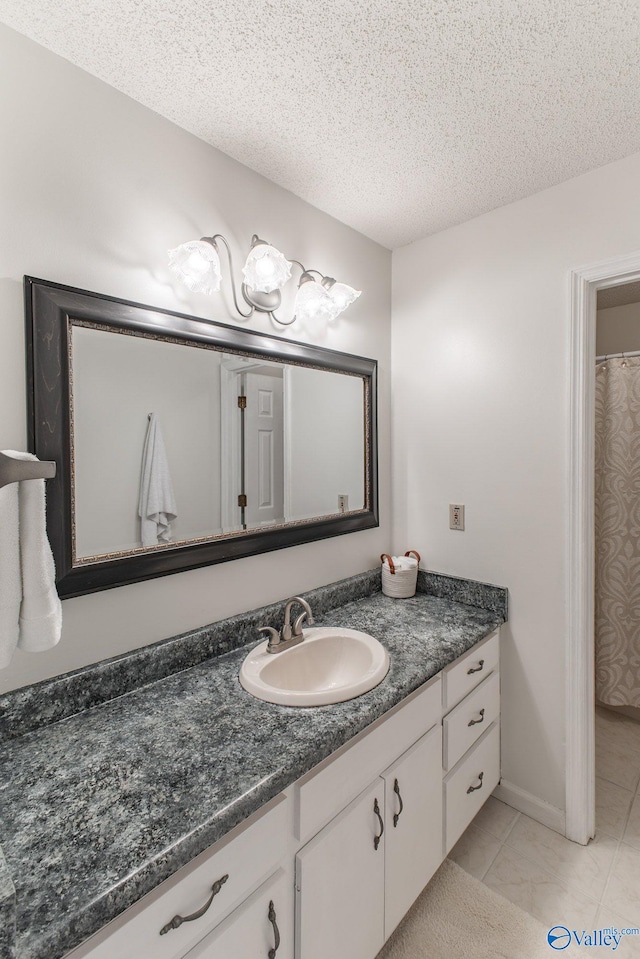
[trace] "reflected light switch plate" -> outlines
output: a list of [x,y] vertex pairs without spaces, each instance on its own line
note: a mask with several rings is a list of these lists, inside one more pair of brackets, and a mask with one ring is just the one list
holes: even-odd
[[349,508],[348,503],[348,494],[338,494],[338,510],[341,514],[347,512]]

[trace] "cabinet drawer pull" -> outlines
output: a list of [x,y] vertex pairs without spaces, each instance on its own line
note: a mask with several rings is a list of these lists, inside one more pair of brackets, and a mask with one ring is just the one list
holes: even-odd
[[402,814],[404,806],[399,787],[398,779],[396,778],[394,782],[393,792],[397,795],[400,807],[397,813],[393,817],[393,822],[394,828],[397,827],[398,822],[401,814]]
[[484,720],[485,709],[483,708],[479,711],[480,719],[473,719],[468,722],[468,727],[478,724],[482,723]]
[[374,851],[378,849],[382,836],[384,832],[384,826],[377,798],[374,798],[374,805],[373,809],[374,813],[378,818],[380,827],[380,833],[374,837]]
[[468,669],[467,671],[467,675],[470,675],[478,672],[483,670],[484,664],[484,659],[480,660],[479,659],[479,664],[477,667]]
[[276,913],[273,901],[270,901],[268,911],[268,921],[272,924],[274,936],[274,947],[268,950],[268,959],[275,959],[277,951],[280,945],[280,935],[276,920]]
[[484,774],[482,771],[479,775],[479,784],[476,786],[470,786],[467,790],[467,794],[469,794],[482,788],[483,782],[483,778]]
[[191,915],[185,916],[177,915],[160,930],[160,935],[164,935],[173,929],[177,929],[185,922],[189,922],[201,918],[207,911],[211,905],[214,899],[228,879],[230,875],[226,874],[212,884],[211,890],[211,894],[208,900],[201,909]]

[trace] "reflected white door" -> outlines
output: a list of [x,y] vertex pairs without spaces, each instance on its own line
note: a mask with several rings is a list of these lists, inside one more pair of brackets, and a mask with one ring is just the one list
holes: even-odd
[[245,492],[247,496],[247,504],[245,512],[245,523],[249,528],[281,522],[284,518],[284,440],[283,417],[283,375],[277,376],[248,372],[246,376],[245,394],[247,399],[245,414]]

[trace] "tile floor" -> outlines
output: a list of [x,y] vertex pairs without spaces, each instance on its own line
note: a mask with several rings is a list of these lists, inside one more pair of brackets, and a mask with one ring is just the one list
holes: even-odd
[[[492,797],[488,801],[451,852],[450,857],[467,871],[549,927],[560,924],[579,929],[597,929],[605,926],[640,927],[640,723],[600,707],[596,714],[596,837],[586,846],[575,844]],[[629,959],[640,957],[640,936],[622,939],[615,955]],[[585,955],[611,955],[611,949],[585,949]]]

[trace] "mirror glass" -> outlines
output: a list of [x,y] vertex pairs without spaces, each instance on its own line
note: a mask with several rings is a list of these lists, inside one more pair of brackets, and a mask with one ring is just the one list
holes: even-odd
[[[71,326],[71,376],[73,488],[75,526],[74,563],[93,562],[97,558],[197,540],[363,509],[365,500],[365,396],[362,376],[236,354],[191,343],[144,337],[80,322]],[[164,511],[163,522],[148,520]]]

